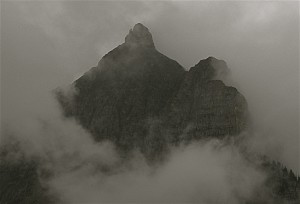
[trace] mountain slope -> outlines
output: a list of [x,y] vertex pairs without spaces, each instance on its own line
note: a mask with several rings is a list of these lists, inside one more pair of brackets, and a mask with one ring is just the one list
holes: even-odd
[[67,116],[74,116],[86,129],[90,131],[97,141],[107,139],[112,141],[123,150],[129,150],[133,148],[138,148],[147,155],[164,150],[164,146],[180,143],[183,133],[185,140],[198,139],[205,137],[223,137],[227,135],[235,135],[244,130],[247,119],[247,104],[245,99],[235,88],[226,86],[223,82],[214,78],[221,73],[226,73],[228,69],[225,62],[212,57],[202,60],[188,71],[175,61],[165,56],[156,50],[149,30],[141,24],[136,24],[125,38],[125,42],[105,55],[100,61],[97,66],[88,71],[73,84],[76,90],[74,100],[70,101],[59,92],[59,98]]

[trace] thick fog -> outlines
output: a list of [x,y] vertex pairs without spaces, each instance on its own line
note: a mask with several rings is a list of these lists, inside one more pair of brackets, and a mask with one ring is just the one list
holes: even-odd
[[[123,42],[130,28],[139,21],[148,27],[153,36],[156,48],[164,54],[177,61],[187,69],[210,55],[225,60],[230,68],[233,79],[247,99],[253,123],[254,132],[247,144],[254,150],[260,152],[280,161],[297,172],[300,168],[299,141],[299,2],[293,2],[150,2],[89,2],[47,1],[49,2],[1,2],[1,131],[15,136],[21,143],[28,156],[35,155],[42,157],[48,168],[56,172],[56,177],[48,183],[55,192],[59,192],[65,201],[71,203],[88,201],[156,201],[167,202],[173,199],[180,202],[187,201],[201,201],[205,203],[221,203],[226,200],[230,203],[239,203],[238,199],[250,197],[257,186],[263,181],[264,175],[246,162],[239,154],[237,149],[229,145],[223,147],[218,140],[193,145],[174,150],[166,164],[154,170],[147,165],[138,153],[132,161],[131,167],[123,167],[110,177],[95,174],[98,164],[112,166],[117,165],[119,160],[111,143],[94,143],[89,134],[74,121],[66,120],[62,117],[58,105],[49,92],[59,86],[66,86],[96,64],[104,54]],[[190,191],[181,192],[177,185],[182,185]],[[200,192],[192,191],[200,186],[206,186]],[[1,134],[1,143],[8,139]],[[212,188],[216,192],[214,195],[209,194]]]

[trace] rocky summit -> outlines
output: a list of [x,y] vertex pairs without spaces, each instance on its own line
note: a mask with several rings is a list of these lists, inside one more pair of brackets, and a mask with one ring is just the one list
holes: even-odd
[[92,68],[81,77],[73,83],[77,93],[71,100],[62,93],[58,91],[58,97],[66,116],[76,118],[82,126],[88,130],[97,141],[106,140],[112,141],[122,150],[126,151],[137,148],[147,156],[153,156],[160,153],[170,144],[176,145],[183,141],[187,142],[203,138],[212,137],[222,138],[229,135],[234,136],[245,130],[247,122],[247,103],[244,97],[236,88],[227,86],[221,81],[219,76],[224,76],[230,72],[225,62],[212,57],[202,60],[187,71],[177,62],[162,54],[155,48],[151,33],[144,25],[137,23],[125,38],[125,42],[111,51],[102,58],[96,67]]

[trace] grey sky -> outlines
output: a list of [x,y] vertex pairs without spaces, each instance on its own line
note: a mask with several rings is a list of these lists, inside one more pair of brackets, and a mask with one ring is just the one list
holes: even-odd
[[101,57],[113,48],[122,43],[128,31],[135,23],[140,22],[149,28],[153,36],[157,49],[166,55],[176,60],[187,69],[197,63],[201,59],[211,56],[225,60],[232,69],[233,77],[238,83],[241,91],[247,98],[257,129],[257,134],[254,146],[268,154],[285,162],[288,166],[299,169],[299,54],[299,2],[190,2],[182,1],[146,2],[128,1],[124,2],[76,1],[49,1],[47,2],[1,2],[1,97],[3,118],[34,108],[31,102],[33,98],[39,99],[43,92],[49,91],[58,86],[69,84],[86,71],[97,64]]

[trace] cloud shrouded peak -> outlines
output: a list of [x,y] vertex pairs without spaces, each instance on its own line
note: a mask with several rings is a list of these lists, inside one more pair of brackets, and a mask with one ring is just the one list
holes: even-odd
[[190,69],[190,72],[197,74],[196,73],[200,75],[202,79],[206,80],[217,79],[225,81],[230,72],[229,68],[228,68],[226,63],[224,60],[220,60],[214,57],[211,56],[207,58],[199,61],[195,66]]
[[133,28],[134,29],[130,29],[129,33],[125,38],[125,43],[134,46],[143,46],[147,47],[154,48],[154,44],[151,33],[150,34],[149,29],[142,24],[141,23],[137,23]]

